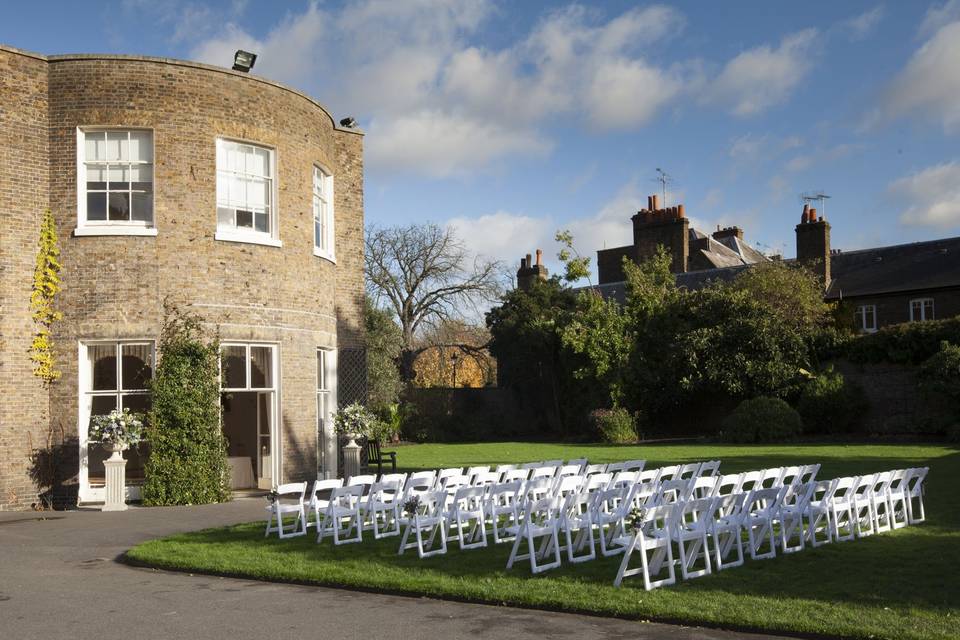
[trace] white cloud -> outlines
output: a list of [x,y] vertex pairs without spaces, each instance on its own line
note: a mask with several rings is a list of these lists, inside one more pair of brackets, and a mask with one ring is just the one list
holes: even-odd
[[863,13],[846,20],[840,23],[840,28],[848,33],[852,40],[862,40],[871,34],[876,28],[885,16],[885,7],[881,4],[872,9],[868,10]]
[[754,115],[785,101],[810,71],[814,54],[814,42],[818,34],[817,29],[806,29],[785,37],[776,49],[766,44],[742,52],[727,63],[718,77],[707,88],[703,100],[708,103],[724,105],[735,115],[743,117]]
[[366,142],[368,156],[380,166],[405,173],[421,173],[435,177],[461,175],[484,166],[507,155],[541,155],[550,151],[551,143],[533,132],[503,127],[492,121],[425,110],[404,116],[382,120],[376,118],[371,121]]
[[899,219],[902,224],[914,226],[931,226],[945,228],[960,226],[960,165],[956,161],[933,166],[895,181],[889,185],[888,191],[902,202],[904,207]]
[[552,246],[554,230],[552,220],[548,217],[535,217],[502,211],[484,215],[475,218],[459,217],[451,218],[445,223],[456,230],[458,237],[466,241],[471,252],[486,258],[500,260],[509,265],[516,266],[521,257],[538,249],[547,249]]
[[652,120],[662,107],[672,101],[682,87],[682,82],[664,72],[641,61],[623,59],[609,61],[598,67],[585,96],[585,103],[590,123],[594,127],[600,129],[619,129],[639,127]]
[[942,4],[933,6],[929,8],[918,30],[918,35],[925,37],[931,35],[947,24],[960,20],[960,0],[948,0]]
[[960,31],[960,20],[940,27],[933,36],[914,53],[907,65],[888,87],[879,110],[868,116],[867,126],[912,114],[919,114],[941,125],[946,133],[960,133]]

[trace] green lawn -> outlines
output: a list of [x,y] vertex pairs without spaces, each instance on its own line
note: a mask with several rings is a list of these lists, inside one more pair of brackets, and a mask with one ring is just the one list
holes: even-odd
[[459,445],[416,445],[397,447],[403,469],[583,457],[595,463],[644,457],[650,466],[713,458],[721,458],[723,472],[817,461],[823,464],[820,477],[865,473],[907,466],[929,466],[926,523],[848,543],[838,543],[771,560],[749,561],[743,566],[650,592],[643,591],[641,578],[628,579],[620,589],[612,586],[620,558],[568,565],[533,578],[525,564],[504,570],[511,545],[462,552],[452,546],[447,555],[418,560],[415,552],[397,557],[398,538],[334,547],[329,540],[318,546],[313,535],[290,540],[264,539],[260,522],[180,535],[141,544],[127,554],[133,561],[163,568],[383,591],[733,628],[863,638],[957,638],[960,615],[960,449],[931,445],[832,445],[762,446],[693,445],[617,446],[511,443]]

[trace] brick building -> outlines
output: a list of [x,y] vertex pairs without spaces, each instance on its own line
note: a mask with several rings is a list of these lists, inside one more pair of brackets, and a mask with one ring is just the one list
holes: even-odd
[[[826,300],[844,302],[853,309],[857,327],[870,333],[883,326],[905,322],[960,316],[960,237],[851,251],[831,249],[830,237],[831,225],[814,209],[806,205],[795,228],[797,260],[809,265],[824,281]],[[741,228],[731,227],[708,234],[690,227],[683,206],[659,208],[657,196],[650,196],[647,208],[633,215],[633,244],[597,252],[599,290],[605,295],[622,298],[624,294],[622,261],[625,256],[637,262],[653,257],[657,246],[664,246],[670,253],[678,285],[694,289],[714,280],[728,280],[751,265],[771,260],[745,244]]]
[[[357,129],[337,125],[327,110],[307,95],[247,73],[171,59],[99,55],[44,56],[0,46],[0,429],[0,509],[26,508],[51,491],[67,502],[102,500],[103,451],[85,437],[90,416],[121,406],[143,411],[149,404],[146,382],[153,370],[165,299],[197,314],[222,342],[223,421],[232,465],[249,463],[258,487],[336,471],[336,448],[329,417],[337,402],[339,381],[362,379],[363,225],[363,136]],[[56,303],[64,318],[54,326],[55,352],[62,378],[46,388],[33,374],[28,352],[34,331],[29,302],[41,218],[48,207],[55,217],[61,248],[63,289]],[[135,499],[146,448],[128,454],[128,494]]]

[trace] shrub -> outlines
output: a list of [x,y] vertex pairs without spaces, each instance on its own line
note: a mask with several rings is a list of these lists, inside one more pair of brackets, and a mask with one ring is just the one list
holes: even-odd
[[862,387],[858,384],[846,381],[841,373],[829,369],[812,378],[803,386],[797,404],[797,409],[802,419],[805,431],[809,433],[821,433],[825,434],[850,433],[858,430],[862,424],[864,416],[869,409],[869,403]]
[[152,406],[147,422],[146,436],[152,448],[146,465],[142,499],[146,505],[200,504],[227,501],[230,496],[228,486],[229,472],[226,456],[226,444],[220,424],[219,345],[217,340],[206,341],[202,336],[199,319],[167,306],[167,317],[160,338],[160,361],[150,386],[152,393]]
[[723,422],[723,438],[732,442],[747,443],[780,442],[794,438],[802,432],[802,423],[800,415],[783,399],[761,396],[752,399],[744,400]]
[[943,320],[905,323],[884,327],[874,333],[861,336],[851,341],[847,348],[847,355],[850,360],[859,363],[889,362],[900,364],[920,364],[938,352],[943,341],[960,344],[960,317]]
[[597,435],[603,443],[623,444],[636,442],[637,438],[636,425],[633,416],[625,409],[619,407],[612,409],[598,409],[591,412],[589,417]]
[[954,405],[960,407],[960,346],[942,340],[938,352],[931,356],[921,364],[918,373],[920,388],[925,391],[941,394],[945,397]]

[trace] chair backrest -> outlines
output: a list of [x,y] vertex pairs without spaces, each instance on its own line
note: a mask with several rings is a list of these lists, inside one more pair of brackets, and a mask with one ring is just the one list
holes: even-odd
[[453,497],[452,506],[457,509],[464,510],[477,511],[481,509],[484,501],[486,492],[484,487],[474,486],[465,486],[458,489]]
[[529,501],[523,506],[523,513],[522,517],[524,524],[528,523],[540,526],[549,526],[556,521],[555,497],[548,496]]
[[358,508],[360,504],[363,494],[365,485],[348,485],[332,489],[329,501],[330,505],[349,508]]
[[759,471],[750,471],[742,474],[736,491],[746,493],[760,488],[760,482],[763,476],[763,472]]
[[318,480],[314,481],[310,491],[310,503],[313,504],[317,503],[321,499],[318,493],[325,491],[329,491],[343,486],[343,478],[337,478],[333,479]]
[[565,466],[571,466],[576,465],[581,471],[587,466],[588,462],[586,458],[580,458],[576,459],[571,459],[567,461]]
[[448,499],[448,494],[442,490],[424,492],[420,497],[420,505],[417,515],[421,518],[437,518],[443,513]]
[[694,499],[702,499],[714,496],[716,488],[719,478],[708,476],[700,476],[695,479],[689,487],[689,496]]
[[851,501],[854,495],[854,488],[859,479],[856,475],[849,477],[843,477],[835,480],[835,484],[831,493],[831,500],[836,502]]
[[568,464],[560,467],[557,471],[555,477],[560,478],[570,476],[577,476],[581,475],[582,466],[578,464]]
[[307,487],[307,482],[288,483],[278,485],[275,490],[277,496],[277,500],[281,502],[303,502]]
[[658,500],[658,504],[672,504],[686,500],[688,490],[690,482],[687,480],[677,479],[675,480],[669,480],[661,483],[659,491]]
[[898,469],[892,471],[888,490],[891,494],[904,492],[906,486],[905,481],[907,477],[908,469]]
[[908,470],[907,483],[908,495],[915,497],[923,496],[923,483],[929,471],[929,467],[922,467],[920,468],[912,468]]
[[814,487],[809,498],[808,503],[817,506],[824,506],[832,499],[835,487],[838,481],[837,479],[828,480],[814,481],[813,483]]
[[347,485],[358,485],[368,487],[375,483],[377,478],[375,474],[361,474],[363,475],[350,476],[345,483]]
[[407,478],[407,482],[414,481],[428,480],[432,483],[435,481],[437,473],[436,470],[426,470],[424,471],[420,471],[409,474]]
[[775,488],[781,486],[780,481],[783,471],[783,467],[777,467],[764,470],[757,486],[764,489]]
[[590,464],[585,466],[583,470],[583,475],[588,476],[592,476],[598,474],[606,473],[608,466],[605,462],[601,464]]
[[801,477],[802,467],[798,466],[788,466],[782,468],[779,479],[779,483],[784,486],[786,486],[801,483]]
[[583,492],[592,493],[601,490],[606,489],[612,480],[613,476],[609,473],[600,473],[595,475],[586,476],[586,480],[583,486]]
[[556,479],[554,484],[553,493],[560,498],[565,498],[571,494],[579,494],[585,482],[585,477],[578,475],[572,475],[570,476],[560,477]]
[[641,459],[635,459],[633,460],[628,460],[621,463],[620,470],[625,471],[631,471],[640,472],[644,470],[645,464],[645,460]]
[[524,463],[519,466],[520,469],[528,469],[526,470],[534,469],[540,467],[545,466],[545,462],[541,461],[530,462]]
[[400,479],[394,479],[390,480],[382,480],[371,485],[367,500],[371,504],[377,501],[389,503],[399,500],[402,496],[404,486]]
[[520,469],[514,469],[506,470],[501,477],[501,482],[511,482],[518,481],[525,482],[529,477],[530,469]]
[[521,492],[521,499],[523,503],[539,500],[552,494],[553,482],[553,478],[543,477],[528,480],[524,485]]
[[690,500],[678,504],[674,516],[676,525],[691,530],[701,530],[713,523],[718,499],[712,497]]
[[516,469],[518,465],[512,464],[500,464],[495,467],[495,472],[501,475],[506,471]]
[[789,508],[801,511],[805,510],[810,500],[816,486],[816,482],[807,482],[809,483],[783,484],[784,493],[780,504],[781,508]]
[[662,505],[650,507],[645,509],[642,525],[642,532],[646,536],[664,537],[668,535],[673,527],[673,522],[675,518],[676,505]]
[[715,477],[719,475],[719,470],[721,462],[720,460],[711,460],[702,463],[698,473],[699,477]]
[[723,518],[727,518],[732,522],[739,521],[742,511],[744,503],[749,494],[741,493],[731,493],[715,497],[715,511],[714,516],[716,520]]
[[659,481],[674,480],[680,470],[680,465],[672,465],[670,466],[661,467],[660,470]]
[[471,485],[475,486],[487,486],[499,483],[500,479],[500,474],[494,471],[488,471],[484,472],[479,472],[472,477]]
[[517,500],[523,484],[518,480],[513,482],[495,484],[487,488],[487,498],[490,503],[495,506],[509,506],[514,504]]
[[558,469],[558,467],[550,465],[552,466],[543,466],[534,468],[530,470],[530,479],[545,478],[553,479]]
[[616,473],[610,483],[610,488],[613,488],[622,486],[629,487],[637,483],[637,480],[640,472],[623,470]]
[[484,466],[472,466],[467,468],[465,475],[469,476],[472,482],[474,477],[480,473],[489,473],[491,470],[489,465]]
[[799,482],[806,482],[815,481],[821,466],[818,462],[817,464],[812,464],[802,467]]
[[614,474],[622,470],[626,462],[621,461],[619,462],[609,463],[606,468],[606,472]]
[[689,463],[681,466],[674,479],[689,480],[696,477],[698,473],[701,465],[700,461],[695,463]]
[[548,460],[543,462],[543,466],[548,466],[559,467],[563,465],[563,460],[561,459],[557,459],[559,460]]
[[660,479],[660,468],[653,468],[642,471],[637,475],[637,483],[651,484],[656,485]]
[[725,474],[720,476],[716,485],[715,492],[716,496],[723,496],[737,494],[740,486],[743,474]]
[[780,501],[787,488],[774,488],[758,489],[751,491],[744,503],[744,514],[756,516],[770,516],[779,509]]
[[869,491],[874,498],[885,498],[893,476],[893,471],[886,471],[877,474],[874,478],[872,486]]
[[854,486],[853,490],[855,499],[862,501],[868,499],[874,483],[877,474],[869,474],[860,477]]
[[406,480],[403,492],[403,499],[406,500],[414,496],[420,496],[432,490],[436,482],[434,472],[420,472],[409,475]]
[[442,486],[443,480],[449,477],[454,476],[459,476],[463,475],[464,471],[462,467],[458,468],[445,468],[437,470],[436,482],[436,486],[438,487]]
[[467,475],[463,474],[458,475],[452,475],[442,478],[440,486],[436,488],[445,490],[452,498],[458,489],[462,487],[467,487],[471,486],[470,479]]
[[395,481],[399,481],[402,487],[404,485],[407,477],[407,473],[393,473],[389,474],[384,474],[379,477],[381,482]]

